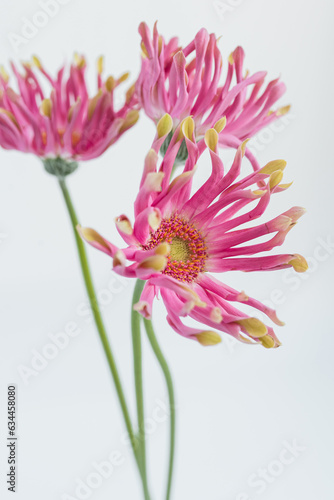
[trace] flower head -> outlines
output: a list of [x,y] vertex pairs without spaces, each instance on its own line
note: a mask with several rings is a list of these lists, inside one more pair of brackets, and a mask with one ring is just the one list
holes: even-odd
[[[33,64],[23,63],[24,74],[20,74],[14,64],[10,65],[17,80],[18,91],[14,91],[10,84],[9,76],[2,67],[0,73],[0,145],[6,149],[13,149],[34,154],[42,158],[59,157],[65,160],[89,160],[100,155],[137,121],[138,117],[133,87],[128,91],[124,104],[117,110],[114,105],[114,89],[128,77],[126,73],[116,80],[111,76],[104,80],[102,77],[103,61],[100,57],[98,63],[97,93],[90,98],[85,78],[86,62],[84,57],[76,55],[74,63],[71,64],[67,76],[65,67],[61,68],[55,78],[51,76],[37,58],[33,57]],[[46,92],[43,88],[45,82],[49,88]],[[41,82],[41,75],[47,81]]]
[[[184,48],[180,48],[178,38],[173,38],[167,43],[159,33],[155,23],[152,37],[146,23],[140,23],[139,30],[142,40],[142,60],[141,71],[136,86],[139,101],[148,116],[157,123],[164,114],[168,113],[173,119],[174,128],[187,116],[192,116],[195,123],[195,135],[197,139],[203,138],[206,130],[220,120],[227,119],[226,127],[219,137],[219,142],[221,146],[238,147],[242,141],[253,136],[260,130],[289,110],[288,106],[275,110],[271,108],[285,91],[285,84],[276,79],[264,85],[266,72],[262,71],[251,75],[244,71],[244,50],[238,46],[228,58],[225,80],[221,82],[223,63],[215,34],[209,34],[205,29],[201,29],[190,43]],[[255,169],[260,167],[250,151],[245,151]],[[164,153],[171,134],[162,149]],[[225,122],[221,121],[219,126],[223,127]]]
[[[160,148],[173,126],[172,118],[167,115],[158,122],[157,134],[151,149],[147,155],[139,192],[134,204],[135,219],[133,227],[127,216],[122,215],[116,219],[116,227],[128,246],[122,250],[110,243],[92,229],[79,228],[82,236],[92,245],[112,257],[114,271],[124,276],[147,280],[139,302],[135,307],[145,318],[151,317],[154,298],[160,295],[166,307],[168,321],[174,330],[185,337],[197,340],[204,345],[211,345],[221,341],[217,331],[225,332],[244,342],[261,344],[266,347],[276,347],[280,344],[271,326],[267,326],[259,319],[236,308],[235,304],[242,304],[261,311],[275,324],[282,325],[273,309],[219,281],[209,273],[220,273],[237,270],[246,272],[282,269],[292,267],[299,273],[308,269],[304,258],[298,254],[262,255],[283,243],[287,234],[305,210],[295,206],[272,220],[249,227],[249,223],[257,220],[265,211],[273,194],[281,192],[290,185],[281,183],[286,162],[282,160],[272,161],[256,172],[240,178],[241,164],[245,149],[244,142],[237,150],[232,166],[226,173],[217,149],[219,135],[215,129],[209,129],[202,140],[195,142],[195,121],[188,116],[176,129],[163,159],[159,165],[158,153]],[[212,169],[207,181],[192,195],[192,182],[197,162],[204,153],[209,153]],[[173,178],[172,169],[177,153],[184,139],[189,154],[182,173]],[[184,324],[184,317],[190,317],[201,325],[195,327]],[[260,190],[257,185],[260,181],[263,186]]]

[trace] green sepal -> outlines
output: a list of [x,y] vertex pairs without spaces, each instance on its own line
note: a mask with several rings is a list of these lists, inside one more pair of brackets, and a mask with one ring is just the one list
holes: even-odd
[[78,168],[78,164],[76,161],[72,161],[66,160],[58,156],[53,158],[46,158],[42,159],[43,164],[45,169],[49,174],[54,175],[59,178],[63,178],[71,174]]

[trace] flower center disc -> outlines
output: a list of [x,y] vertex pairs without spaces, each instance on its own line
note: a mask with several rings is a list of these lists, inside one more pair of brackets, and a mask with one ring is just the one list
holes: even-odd
[[142,247],[146,250],[150,250],[163,242],[167,242],[171,247],[170,255],[168,257],[168,263],[163,273],[171,276],[180,281],[191,282],[197,277],[199,273],[204,271],[205,263],[207,256],[207,251],[204,239],[196,228],[183,219],[179,215],[175,214],[167,219],[163,219],[158,229],[150,234],[150,238],[147,244]]
[[190,253],[188,242],[178,237],[175,237],[171,242],[171,246],[170,257],[171,261],[186,262],[191,259],[191,251]]

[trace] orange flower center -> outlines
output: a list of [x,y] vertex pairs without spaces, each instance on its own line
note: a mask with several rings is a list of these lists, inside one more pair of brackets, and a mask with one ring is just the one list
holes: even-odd
[[151,233],[149,241],[142,247],[147,250],[154,248],[159,244],[163,242],[167,242],[171,248],[166,268],[162,272],[180,281],[187,282],[191,282],[196,279],[199,273],[203,272],[205,267],[205,261],[207,257],[207,250],[204,239],[198,230],[192,225],[175,213],[174,215],[167,219],[163,219],[158,229]]

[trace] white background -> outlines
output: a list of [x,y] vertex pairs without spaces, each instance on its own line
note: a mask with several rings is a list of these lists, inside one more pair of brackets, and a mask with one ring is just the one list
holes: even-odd
[[[334,491],[332,475],[333,437],[333,357],[332,283],[334,260],[334,245],[324,246],[324,241],[333,241],[333,104],[332,27],[333,9],[330,1],[252,0],[223,2],[226,13],[220,16],[212,1],[190,0],[158,2],[150,0],[113,2],[72,0],[59,8],[59,12],[27,43],[15,51],[8,38],[10,33],[21,34],[24,18],[31,20],[40,9],[38,1],[0,0],[1,62],[27,60],[35,53],[53,72],[76,51],[86,54],[90,64],[89,77],[93,84],[96,57],[106,55],[106,71],[118,75],[129,69],[134,80],[140,67],[138,23],[145,19],[151,27],[156,19],[165,38],[179,34],[182,44],[187,44],[202,26],[222,37],[220,45],[224,58],[239,44],[246,49],[246,66],[252,71],[268,69],[270,79],[280,75],[289,88],[281,103],[292,103],[291,116],[281,129],[259,134],[257,154],[262,163],[281,157],[289,161],[284,179],[295,182],[287,192],[276,197],[268,215],[273,216],[295,205],[305,206],[308,212],[288,237],[283,251],[299,252],[310,258],[310,270],[292,281],[290,272],[245,274],[232,272],[222,278],[229,284],[263,300],[272,300],[286,326],[277,329],[284,346],[273,351],[232,343],[226,338],[216,348],[204,348],[175,334],[165,323],[163,306],[156,306],[154,324],[173,373],[177,397],[177,454],[173,500],[216,500],[294,500],[333,499]],[[13,381],[18,387],[18,500],[60,500],[74,495],[77,479],[85,480],[94,470],[93,462],[104,462],[113,451],[120,451],[125,461],[88,497],[94,499],[141,499],[140,484],[130,451],[121,439],[125,427],[94,326],[77,313],[86,309],[86,300],[69,222],[56,181],[45,172],[36,157],[1,150],[0,155],[0,305],[1,407],[0,498],[13,498],[6,490],[6,386]],[[68,182],[83,225],[90,225],[120,244],[112,220],[122,212],[130,215],[144,159],[154,136],[154,125],[142,114],[140,122],[102,157],[81,166]],[[105,303],[103,312],[133,415],[135,414],[129,318],[132,283],[114,281],[108,257],[89,248],[96,285]],[[168,402],[163,380],[145,338],[144,346],[145,400],[151,433],[148,440],[150,482],[153,500],[163,499],[168,441],[168,420],[158,423],[153,419],[157,405]],[[33,348],[41,352],[50,341],[48,334],[62,332],[69,322],[75,322],[82,332],[37,375],[29,378],[26,386],[18,372],[18,365],[31,366]],[[262,493],[247,481],[262,467],[279,472]],[[288,466],[275,465],[287,443],[295,441],[303,449]]]

